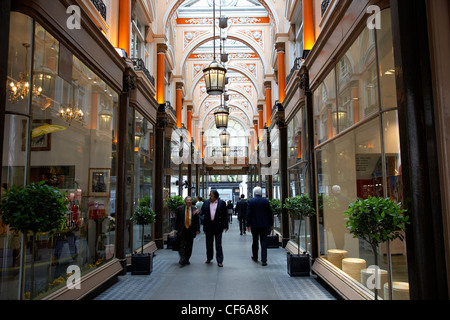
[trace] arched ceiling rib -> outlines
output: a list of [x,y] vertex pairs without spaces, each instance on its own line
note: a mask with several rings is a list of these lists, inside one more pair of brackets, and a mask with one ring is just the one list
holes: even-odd
[[[181,5],[190,0],[173,0],[171,4],[165,14],[163,20],[163,26],[164,34],[167,34],[167,29],[170,22],[174,17]],[[270,18],[270,20],[274,22],[275,30],[277,32],[278,32],[279,20],[277,14],[276,16],[276,11],[272,4],[270,2],[262,0],[257,0],[257,2],[261,4],[266,10]]]

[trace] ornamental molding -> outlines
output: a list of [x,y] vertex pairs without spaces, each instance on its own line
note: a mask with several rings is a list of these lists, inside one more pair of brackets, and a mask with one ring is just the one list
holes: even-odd
[[241,29],[240,30],[236,30],[236,33],[244,35],[248,38],[255,42],[262,48],[264,48],[264,32],[261,28],[261,30]]
[[184,31],[183,38],[183,51],[185,50],[187,46],[197,38],[209,32],[210,31]]

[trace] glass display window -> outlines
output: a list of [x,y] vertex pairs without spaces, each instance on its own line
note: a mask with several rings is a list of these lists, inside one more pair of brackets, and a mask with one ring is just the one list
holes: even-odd
[[[315,131],[319,137],[316,143],[317,200],[319,247],[319,254],[335,267],[341,270],[351,279],[356,286],[374,296],[374,284],[370,282],[374,277],[374,270],[378,270],[380,282],[376,290],[379,299],[409,299],[407,268],[406,246],[405,241],[397,239],[388,243],[382,243],[377,247],[376,258],[372,247],[365,241],[359,238],[354,238],[347,227],[344,213],[355,200],[372,197],[389,198],[398,203],[403,201],[401,154],[396,106],[395,79],[392,75],[393,70],[392,41],[390,25],[390,9],[380,12],[384,27],[379,30],[364,29],[327,77],[336,77],[338,92],[338,107],[345,111],[345,117],[336,117],[337,134],[332,140],[320,139],[325,136],[316,112]],[[314,92],[315,109],[320,110],[323,104],[323,83]]]
[[379,112],[378,85],[376,52],[375,43],[375,34],[373,30],[365,28],[338,63],[336,69],[337,79],[338,105],[337,110],[333,110],[333,120],[338,126],[338,131],[340,132],[367,118],[375,113]]
[[[20,96],[13,102],[7,98],[7,114],[2,164],[2,186],[6,188],[41,181],[65,193],[68,201],[68,213],[64,224],[54,233],[37,233],[35,251],[32,250],[30,234],[26,235],[26,256],[23,299],[38,299],[66,285],[69,266],[77,265],[83,276],[115,257],[115,211],[117,160],[117,130],[118,94],[86,65],[64,48],[70,59],[60,60],[61,43],[38,23],[20,13],[11,12],[11,33],[9,66],[11,82],[18,80],[17,76],[20,72],[27,73],[30,89],[27,95]],[[3,254],[0,275],[0,299],[17,299],[19,292],[17,280],[20,272],[20,236],[2,225],[0,245]],[[23,47],[24,43],[33,43],[28,47]],[[33,272],[29,272],[33,261]]]
[[[135,110],[135,126],[134,169],[134,209],[139,203],[144,198],[148,200],[153,209],[153,163],[154,133],[153,124],[145,118],[142,114]],[[144,239],[144,245],[153,240],[152,233],[152,225],[145,225],[143,229],[141,225],[133,224],[133,252],[142,246],[142,239]],[[144,236],[141,235],[143,231]]]
[[333,121],[333,114],[336,115],[336,92],[335,75],[333,70],[325,79],[313,93],[313,100],[315,113],[314,117],[315,137],[315,145],[320,144],[335,136],[337,133],[337,121]]

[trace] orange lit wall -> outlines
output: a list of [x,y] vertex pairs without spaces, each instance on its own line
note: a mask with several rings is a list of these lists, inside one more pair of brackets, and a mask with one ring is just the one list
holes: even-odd
[[176,91],[176,124],[177,128],[181,128],[182,124],[182,90],[181,88],[177,88]]
[[272,110],[271,99],[271,88],[268,86],[266,86],[266,119],[267,127],[270,127],[271,123],[271,114]]
[[165,61],[165,53],[163,52],[158,52],[157,55],[157,90],[156,95],[158,104],[162,104],[165,103],[164,81]]
[[126,51],[127,55],[130,55],[130,46],[131,24],[131,0],[120,0],[119,5],[119,21],[118,42],[118,46]]
[[262,105],[258,107],[259,119],[259,140],[262,140],[263,120],[264,122],[263,115],[263,107]]
[[283,51],[278,51],[278,77],[279,97],[279,103],[283,103],[286,94],[285,91],[285,77],[286,79],[285,72],[285,52]]
[[304,0],[302,1],[303,5],[303,21],[304,43],[304,50],[311,50],[315,42],[314,20],[313,5],[313,0]]
[[195,139],[194,137],[195,147],[195,151],[198,152],[199,148],[199,133],[198,126],[195,126],[194,129],[194,135]]

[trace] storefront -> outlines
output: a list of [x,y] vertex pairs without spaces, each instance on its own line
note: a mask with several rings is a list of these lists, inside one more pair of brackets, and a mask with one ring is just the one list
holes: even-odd
[[[409,299],[408,266],[406,251],[406,241],[394,240],[388,249],[386,242],[378,247],[377,267],[372,248],[365,241],[353,237],[347,227],[344,213],[350,204],[358,198],[366,199],[370,196],[388,197],[397,202],[403,202],[402,172],[391,20],[391,12],[388,7],[380,12],[381,28],[369,28],[361,22],[359,28],[352,29],[339,49],[340,54],[321,66],[317,55],[307,61],[311,72],[312,85],[303,93],[297,94],[297,85],[292,85],[287,94],[288,122],[288,165],[289,197],[306,193],[315,197],[317,219],[298,220],[290,218],[290,242],[313,254],[314,260],[313,270],[345,297],[352,299],[374,299],[374,289],[368,278],[373,278],[373,269],[378,268],[382,284],[377,287],[378,299]],[[308,152],[309,142],[313,146],[314,160],[312,164]],[[314,126],[313,135],[308,134],[308,122]],[[312,119],[308,119],[307,108],[312,108]],[[314,173],[314,183],[308,180],[312,169]],[[331,50],[329,42],[321,46]],[[301,81],[301,72],[295,73]],[[358,9],[350,7],[349,11]]]
[[[67,194],[70,210],[65,227],[54,234],[38,233],[34,255],[27,235],[25,256],[21,254],[22,237],[2,223],[0,231],[0,299],[78,299],[88,295],[93,290],[116,275],[125,272],[132,253],[141,247],[142,238],[147,252],[155,250],[153,226],[149,225],[143,229],[130,221],[135,205],[141,198],[148,197],[152,206],[154,199],[154,125],[156,117],[156,102],[151,93],[154,89],[149,80],[122,59],[89,17],[82,12],[80,28],[70,29],[65,22],[70,16],[62,3],[15,1],[7,14],[10,21],[8,60],[3,62],[7,71],[7,86],[4,112],[5,116],[2,158],[2,188],[8,188],[43,180]],[[66,285],[69,276],[76,268],[81,273],[81,290],[69,290]]]

